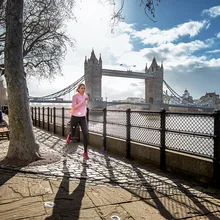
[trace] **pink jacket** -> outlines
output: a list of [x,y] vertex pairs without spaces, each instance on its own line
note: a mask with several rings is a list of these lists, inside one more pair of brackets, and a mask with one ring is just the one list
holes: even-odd
[[76,93],[78,94],[73,95],[72,100],[72,112],[71,112],[73,116],[80,117],[82,117],[86,115],[86,111],[87,101],[84,99],[88,97],[86,94],[82,95],[80,93]]

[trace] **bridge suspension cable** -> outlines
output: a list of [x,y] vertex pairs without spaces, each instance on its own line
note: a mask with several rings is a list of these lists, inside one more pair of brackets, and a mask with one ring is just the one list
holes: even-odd
[[50,100],[55,99],[61,96],[63,96],[69,93],[75,89],[78,85],[80,83],[84,81],[85,79],[85,77],[89,74],[85,74],[87,75],[84,75],[78,79],[73,83],[67,87],[55,93],[48,95],[40,97],[34,97],[30,96],[29,99],[29,101],[44,100]]
[[177,93],[167,84],[165,80],[163,80],[163,81],[168,89],[171,93],[173,95],[181,101],[182,101],[182,97]]
[[190,106],[203,107],[209,107],[213,106],[214,102],[211,98],[211,100],[203,100],[190,102],[187,100],[185,100],[168,85],[164,79],[163,81],[164,83],[173,96],[169,96],[166,92],[163,91],[163,92],[167,99],[168,98],[174,98],[173,102],[177,104]]

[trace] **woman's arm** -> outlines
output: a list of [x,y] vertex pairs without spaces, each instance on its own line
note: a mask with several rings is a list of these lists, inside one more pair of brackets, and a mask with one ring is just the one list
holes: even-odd
[[88,98],[87,95],[82,101],[77,104],[76,101],[76,96],[73,96],[72,101],[72,110],[74,110],[78,108],[85,102],[89,99]]

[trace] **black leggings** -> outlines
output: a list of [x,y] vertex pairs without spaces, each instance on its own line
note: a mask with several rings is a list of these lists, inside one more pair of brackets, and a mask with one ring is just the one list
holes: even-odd
[[74,136],[76,129],[77,125],[79,124],[81,128],[83,135],[84,152],[87,152],[88,138],[88,134],[87,121],[85,116],[83,117],[81,117],[71,116],[70,129],[70,137]]

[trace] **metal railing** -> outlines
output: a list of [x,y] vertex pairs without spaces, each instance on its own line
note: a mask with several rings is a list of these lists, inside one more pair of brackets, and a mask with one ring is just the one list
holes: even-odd
[[[88,127],[89,131],[103,135],[103,146],[106,151],[106,137],[113,137],[122,139],[126,141],[126,154],[127,158],[132,157],[130,148],[131,142],[135,142],[148,145],[152,145],[160,149],[160,168],[164,171],[166,168],[166,149],[213,159],[214,181],[220,183],[220,111],[216,111],[212,113],[194,113],[172,112],[163,110],[159,111],[134,111],[129,109],[125,110],[108,110],[105,108],[102,110],[94,110],[92,109],[87,111]],[[67,124],[70,119],[69,108],[44,108],[31,107],[32,117],[34,125],[37,126],[37,120],[39,127],[42,122],[44,127],[46,122],[48,132],[53,124],[53,133],[56,133],[56,125],[60,125],[62,129],[62,136],[64,136],[64,130]]]

